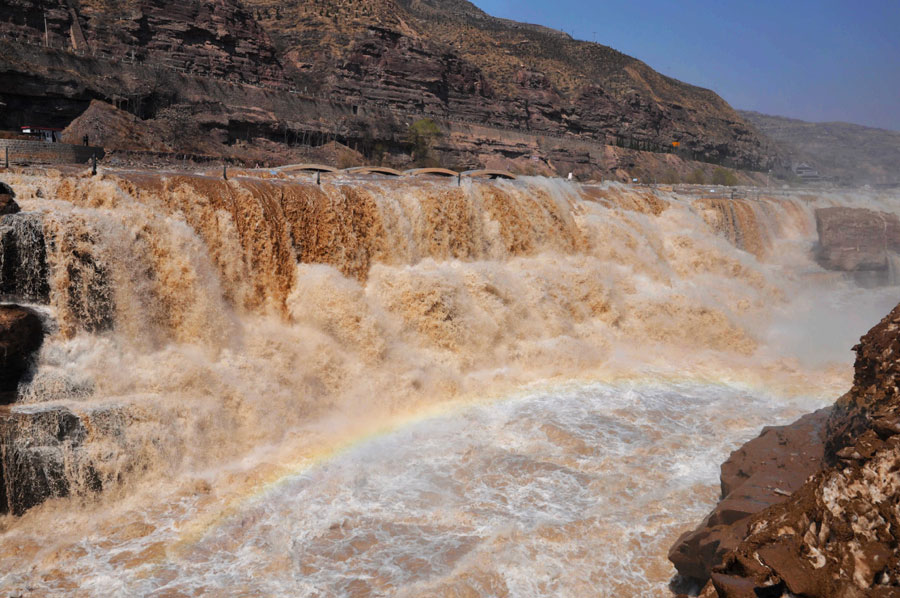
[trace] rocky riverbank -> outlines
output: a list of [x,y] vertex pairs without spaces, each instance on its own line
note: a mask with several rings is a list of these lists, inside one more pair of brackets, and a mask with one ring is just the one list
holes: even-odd
[[726,598],[784,595],[830,597],[834,596],[900,596],[900,414],[900,305],[864,336],[856,348],[854,385],[833,407],[807,416],[789,426],[764,430],[762,434],[736,451],[722,467],[722,500],[697,530],[684,534],[672,548],[669,557],[681,575],[703,587],[702,596]]

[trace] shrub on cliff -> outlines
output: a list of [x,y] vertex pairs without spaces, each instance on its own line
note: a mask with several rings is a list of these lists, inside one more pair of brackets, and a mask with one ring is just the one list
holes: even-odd
[[738,183],[738,179],[734,172],[718,166],[714,171],[712,177],[712,183],[716,185],[731,186],[736,186]]
[[689,184],[695,184],[702,185],[706,183],[706,178],[703,169],[698,167],[689,175],[685,178],[685,182]]

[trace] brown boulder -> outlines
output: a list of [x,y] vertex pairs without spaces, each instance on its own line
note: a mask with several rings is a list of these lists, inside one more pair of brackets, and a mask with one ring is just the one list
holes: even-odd
[[712,583],[718,596],[725,598],[759,598],[755,590],[756,584],[742,577],[730,576],[718,573],[713,573],[711,577]]
[[816,210],[816,219],[819,241],[817,260],[826,269],[850,272],[861,271],[883,271],[888,269],[888,252],[900,252],[900,220],[896,215],[859,208],[831,207]]
[[764,428],[760,436],[735,451],[721,467],[722,500],[698,528],[682,535],[671,549],[668,557],[682,576],[702,583],[709,579],[712,568],[722,563],[724,556],[739,545],[746,535],[749,518],[772,505],[782,503],[812,475],[821,468],[824,451],[824,429],[831,409],[824,409],[808,415],[788,426]]
[[0,404],[8,404],[15,400],[15,392],[21,379],[26,375],[31,364],[32,355],[42,345],[44,332],[41,320],[37,313],[30,309],[12,305],[1,305],[0,310]]
[[791,592],[798,595],[816,595],[820,590],[820,579],[812,565],[808,560],[800,557],[797,546],[787,542],[783,542],[761,547],[758,553],[760,560],[780,577]]
[[711,572],[717,596],[766,595],[779,596],[788,591],[790,595],[830,598],[873,596],[900,596],[900,466],[900,389],[900,304],[864,337],[856,348],[856,368],[853,388],[835,404],[827,421],[822,469],[813,475],[785,501],[771,506],[742,522],[746,536]]

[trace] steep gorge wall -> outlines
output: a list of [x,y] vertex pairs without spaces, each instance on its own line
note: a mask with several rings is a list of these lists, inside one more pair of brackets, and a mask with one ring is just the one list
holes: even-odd
[[[213,153],[226,153],[236,140],[260,138],[276,143],[310,143],[310,137],[339,139],[371,156],[379,146],[393,152],[404,149],[407,123],[428,116],[455,128],[465,123],[598,145],[621,142],[661,151],[680,141],[684,158],[759,170],[771,167],[778,158],[762,137],[715,94],[660,76],[644,64],[606,48],[548,34],[544,29],[499,28],[489,19],[477,27],[444,15],[392,2],[300,4],[282,7],[265,2],[170,3],[127,1],[56,2],[45,5],[23,0],[0,11],[0,32],[5,34],[0,70],[11,84],[0,95],[6,106],[0,126],[15,127],[32,120],[54,120],[40,124],[64,127],[99,98],[180,133],[171,137],[185,151],[199,151],[187,146],[206,143]],[[508,157],[509,145],[487,141],[477,156],[483,166],[486,155]],[[510,57],[540,56],[542,64],[510,70]],[[463,148],[450,148],[450,160],[470,159]],[[532,147],[511,156],[527,159],[536,152]],[[562,144],[563,154],[578,153]]]
[[63,50],[70,49],[82,55],[128,58],[143,62],[165,64],[172,68],[188,69],[195,64],[210,74],[247,81],[278,80],[283,74],[277,55],[266,34],[236,0],[214,0],[210,2],[191,0],[175,3],[157,2],[94,0],[52,0],[48,2],[17,0],[0,8],[0,32],[8,40]]

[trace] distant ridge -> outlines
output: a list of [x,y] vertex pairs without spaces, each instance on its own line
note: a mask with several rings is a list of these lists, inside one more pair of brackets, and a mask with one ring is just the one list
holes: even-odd
[[796,163],[804,162],[816,167],[823,176],[836,178],[843,183],[855,185],[894,185],[900,183],[900,132],[841,122],[829,122],[815,123],[784,117],[767,115],[752,111],[739,111],[742,117],[780,145],[786,157]]

